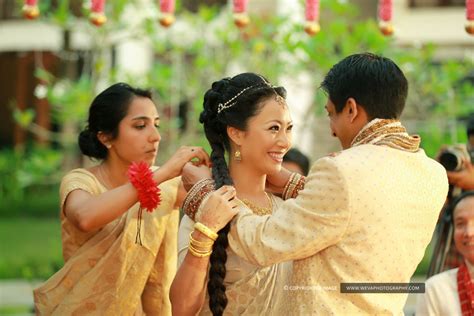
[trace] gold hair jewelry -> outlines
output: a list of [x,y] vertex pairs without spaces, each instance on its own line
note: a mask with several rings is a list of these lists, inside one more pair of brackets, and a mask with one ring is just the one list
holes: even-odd
[[235,151],[234,155],[234,159],[239,162],[242,160],[241,152],[238,150],[236,151]]
[[217,112],[218,114],[223,111],[235,105],[238,102],[234,102],[241,94],[250,89],[258,87],[264,85],[262,86],[267,86],[271,88],[275,87],[268,82],[262,77],[260,76],[263,81],[263,82],[252,85],[243,89],[239,92],[233,97],[227,101],[223,103],[219,103]]
[[214,241],[217,239],[218,235],[217,233],[213,231],[209,228],[203,224],[199,222],[197,222],[194,224],[194,228],[208,237],[212,240]]
[[276,102],[280,105],[284,107],[288,105],[287,104],[285,98],[281,97],[283,96],[277,95],[275,98]]

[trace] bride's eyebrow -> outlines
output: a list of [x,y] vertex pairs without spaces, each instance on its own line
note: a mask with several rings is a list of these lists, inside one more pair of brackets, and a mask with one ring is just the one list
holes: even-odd
[[[150,120],[150,118],[145,116],[140,116],[132,118],[132,120]],[[160,117],[158,116],[154,118],[155,122],[157,120],[160,120]]]
[[270,120],[265,123],[275,122],[280,124],[284,124],[285,123],[290,124],[294,122],[291,120],[287,121],[283,121],[276,119],[272,119],[274,120]]

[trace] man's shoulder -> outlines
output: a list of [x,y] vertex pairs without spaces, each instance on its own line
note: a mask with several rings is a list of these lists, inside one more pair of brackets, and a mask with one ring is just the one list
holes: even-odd
[[381,146],[369,145],[360,145],[336,152],[333,152],[319,159],[319,161],[325,162],[329,161],[336,166],[352,166],[354,165],[361,166],[365,164],[369,164],[377,160],[381,159],[382,156],[387,155],[386,148],[381,148]]
[[379,172],[394,173],[404,173],[408,172],[411,176],[427,177],[435,183],[447,183],[447,178],[445,169],[436,161],[426,155],[423,148],[414,153],[388,147],[367,144],[353,147],[334,153],[328,155],[318,160],[319,163],[330,164],[344,174],[363,173]]

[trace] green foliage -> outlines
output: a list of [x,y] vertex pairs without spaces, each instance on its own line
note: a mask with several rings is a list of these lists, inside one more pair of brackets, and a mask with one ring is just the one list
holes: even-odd
[[58,185],[43,186],[35,185],[34,187],[20,191],[24,198],[20,199],[11,196],[5,197],[0,205],[0,218],[10,218],[27,216],[33,218],[57,218],[59,213],[59,189]]
[[13,116],[15,120],[21,127],[26,128],[32,124],[35,116],[35,111],[31,109],[27,109],[23,111],[22,111],[17,108],[15,108],[13,114]]
[[63,261],[61,251],[61,246],[60,225],[58,219],[10,218],[3,218],[0,222],[0,262],[0,279],[47,279],[63,266]]
[[[0,216],[10,216],[15,214],[22,215],[28,214],[41,216],[46,214],[57,213],[57,185],[60,175],[60,166],[62,162],[62,156],[61,152],[55,150],[40,148],[33,148],[26,152],[10,150],[4,150],[0,151],[0,199],[2,202],[0,206]],[[53,198],[51,192],[55,192]]]
[[57,123],[72,122],[75,124],[83,123],[86,119],[89,106],[94,96],[93,88],[91,78],[83,76],[77,80],[59,79],[52,85],[48,86],[47,99],[53,105],[52,116],[53,121]]

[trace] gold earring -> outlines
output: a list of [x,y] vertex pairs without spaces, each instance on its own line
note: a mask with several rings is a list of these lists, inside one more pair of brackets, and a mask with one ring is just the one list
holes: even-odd
[[113,146],[110,144],[106,144],[106,148],[109,149]]
[[234,157],[235,161],[236,161],[240,162],[242,159],[241,153],[238,149],[236,152],[235,150]]

